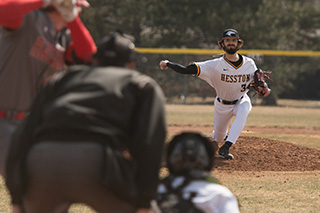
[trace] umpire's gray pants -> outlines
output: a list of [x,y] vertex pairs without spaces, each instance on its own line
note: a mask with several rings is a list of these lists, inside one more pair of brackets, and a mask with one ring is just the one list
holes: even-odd
[[0,174],[1,174],[3,178],[5,175],[6,161],[8,153],[13,132],[15,131],[20,121],[9,120],[1,118],[0,119]]
[[27,213],[50,213],[65,212],[71,203],[84,203],[90,206],[98,212],[105,213],[125,213],[134,212],[134,207],[120,200],[111,194],[102,183],[104,166],[103,162],[104,158],[104,146],[95,142],[67,142],[45,141],[37,144],[31,149],[27,157],[26,164],[26,172],[28,180],[27,191],[23,200],[24,207]]

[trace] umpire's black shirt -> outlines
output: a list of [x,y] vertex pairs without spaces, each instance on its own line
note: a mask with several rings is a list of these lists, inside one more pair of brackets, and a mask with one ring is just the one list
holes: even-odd
[[151,199],[155,198],[158,181],[158,173],[161,163],[161,159],[166,130],[164,103],[164,97],[161,89],[153,79],[136,71],[118,67],[93,68],[88,66],[74,66],[69,69],[66,75],[48,84],[38,96],[32,107],[29,115],[18,129],[12,142],[7,165],[7,185],[12,196],[14,203],[20,203],[23,192],[23,178],[19,180],[17,176],[25,156],[34,143],[44,140],[69,141],[85,140],[98,141],[104,143],[111,143],[116,147],[129,149],[138,166],[136,177],[136,183],[139,191],[137,207],[148,207]]

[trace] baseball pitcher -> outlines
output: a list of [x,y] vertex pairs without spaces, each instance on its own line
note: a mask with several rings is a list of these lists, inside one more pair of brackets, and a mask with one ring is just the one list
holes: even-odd
[[[217,95],[215,101],[214,124],[214,130],[212,133],[212,137],[215,142],[220,142],[227,141],[219,149],[219,157],[229,160],[235,158],[229,151],[230,147],[235,144],[246,123],[248,115],[252,107],[250,99],[247,93],[252,85],[261,97],[265,97],[269,95],[271,91],[265,81],[271,75],[271,71],[261,71],[257,67],[252,59],[236,52],[243,46],[243,41],[236,30],[232,29],[228,29],[223,32],[221,40],[218,43],[225,53],[222,57],[201,62],[195,62],[187,66],[185,66],[165,60],[160,61],[160,66],[161,70],[165,70],[169,67],[180,74],[190,74],[200,78],[206,82],[215,89]],[[236,116],[228,135],[227,133],[229,125],[233,116]]]

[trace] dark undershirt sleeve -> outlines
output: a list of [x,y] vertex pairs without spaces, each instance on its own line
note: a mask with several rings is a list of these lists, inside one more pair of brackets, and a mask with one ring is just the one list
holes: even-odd
[[191,74],[196,75],[198,73],[198,69],[196,65],[193,63],[187,66],[184,66],[176,63],[168,62],[167,65],[168,67],[181,74]]

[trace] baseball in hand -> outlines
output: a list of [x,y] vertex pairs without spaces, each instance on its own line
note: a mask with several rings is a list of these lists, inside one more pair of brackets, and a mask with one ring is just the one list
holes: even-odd
[[167,70],[168,69],[167,64],[169,61],[167,60],[163,60],[161,61],[160,61],[159,65],[161,70]]

